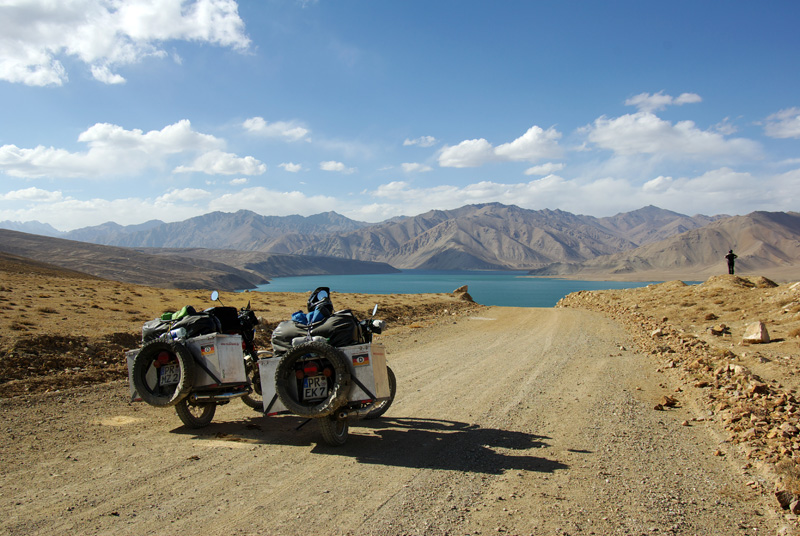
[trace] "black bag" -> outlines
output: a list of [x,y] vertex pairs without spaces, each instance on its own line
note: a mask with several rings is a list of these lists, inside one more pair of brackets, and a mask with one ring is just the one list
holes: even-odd
[[349,309],[334,313],[322,321],[309,326],[288,320],[280,323],[273,332],[271,341],[274,355],[282,355],[292,349],[292,340],[297,337],[302,337],[307,335],[324,337],[330,345],[337,347],[348,346],[361,343],[363,339],[358,321]]
[[235,307],[220,306],[207,309],[204,312],[209,314],[217,318],[221,324],[221,331],[224,333],[239,333],[241,328],[238,317],[238,313]]

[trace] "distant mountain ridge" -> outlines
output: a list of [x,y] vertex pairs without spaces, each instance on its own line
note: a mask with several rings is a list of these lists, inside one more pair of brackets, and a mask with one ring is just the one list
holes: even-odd
[[687,216],[652,206],[606,218],[578,215],[559,210],[532,210],[496,203],[466,205],[454,210],[434,210],[412,217],[400,217],[376,224],[358,222],[332,212],[309,216],[262,216],[244,209],[234,213],[216,212],[174,223],[153,221],[137,226],[124,227],[110,224],[76,230],[65,234],[65,238],[121,247],[226,249],[380,262],[402,269],[531,269],[558,262],[575,263],[623,251],[705,225],[719,217]]
[[434,210],[412,217],[398,217],[376,224],[358,222],[332,212],[309,216],[263,216],[244,210],[233,213],[215,212],[171,224],[154,220],[135,226],[122,226],[112,223],[73,231],[66,235],[101,244],[132,248],[149,255],[212,262],[224,261],[234,268],[262,278],[313,273],[363,273],[396,269],[467,270],[528,270],[531,274],[595,278],[639,278],[645,272],[660,280],[663,273],[699,279],[720,272],[720,249],[736,248],[740,268],[781,273],[795,269],[800,262],[800,249],[795,245],[800,235],[796,223],[797,213],[760,212],[745,216],[689,216],[651,206],[605,218],[573,214],[560,210],[532,210],[496,203],[469,205],[451,210]]

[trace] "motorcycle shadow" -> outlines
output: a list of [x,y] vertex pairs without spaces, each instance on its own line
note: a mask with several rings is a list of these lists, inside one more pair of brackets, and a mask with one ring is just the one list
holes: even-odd
[[196,440],[211,440],[226,441],[243,444],[264,445],[310,446],[322,440],[317,425],[313,420],[290,415],[278,416],[256,416],[241,420],[213,422],[205,427],[198,429],[194,429],[181,426],[174,428],[170,433],[186,435]]
[[548,446],[547,437],[524,432],[482,427],[475,424],[434,419],[412,418],[384,418],[372,421],[359,421],[354,428],[363,427],[373,430],[373,434],[367,435],[351,433],[346,444],[335,448],[319,445],[313,450],[322,454],[352,457],[362,463],[425,469],[433,469],[492,474],[501,474],[509,470],[549,473],[568,468],[566,464],[540,455]]

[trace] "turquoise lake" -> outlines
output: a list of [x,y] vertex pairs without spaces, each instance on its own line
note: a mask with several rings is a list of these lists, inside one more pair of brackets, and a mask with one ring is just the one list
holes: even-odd
[[270,284],[258,286],[256,291],[271,292],[310,292],[319,286],[329,287],[334,294],[334,306],[336,293],[398,294],[433,293],[449,293],[463,285],[468,285],[470,294],[476,302],[485,305],[524,307],[553,307],[564,295],[582,290],[597,290],[641,287],[655,282],[578,281],[574,280],[527,277],[525,272],[492,271],[443,271],[405,270],[399,273],[388,274],[340,275],[308,276],[276,278]]

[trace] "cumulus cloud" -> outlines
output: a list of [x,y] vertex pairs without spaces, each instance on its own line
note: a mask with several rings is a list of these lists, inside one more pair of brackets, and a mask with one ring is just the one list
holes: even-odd
[[718,157],[722,156],[753,159],[761,157],[761,146],[756,142],[742,138],[729,139],[718,132],[699,130],[693,121],[683,121],[673,124],[660,118],[650,112],[638,112],[614,118],[600,117],[590,126],[583,130],[588,133],[588,139],[599,147],[611,150],[620,155],[648,154],[652,155],[678,157]]
[[248,119],[243,122],[243,128],[250,133],[272,138],[281,138],[290,141],[296,141],[303,140],[310,141],[307,137],[310,132],[309,130],[296,122],[291,121],[289,122],[280,121],[269,123],[261,117],[254,117]]
[[348,168],[346,165],[341,162],[333,161],[324,161],[320,163],[320,170],[326,171],[337,172],[345,174],[351,174],[358,170],[353,167]]
[[302,171],[302,165],[293,163],[289,162],[291,163],[283,163],[279,164],[279,167],[283,168],[284,170],[288,172],[295,173]]
[[244,23],[238,14],[238,4],[232,0],[163,0],[156,2],[149,0],[72,0],[68,2],[54,2],[47,0],[5,1],[0,8],[0,79],[33,86],[62,85],[69,79],[62,59],[76,59],[88,65],[95,79],[104,83],[115,84],[124,82],[124,78],[112,70],[117,67],[137,63],[148,57],[164,57],[167,53],[160,47],[163,43],[174,40],[205,43],[242,50],[248,48],[250,41],[244,31]]
[[27,202],[53,203],[64,199],[63,195],[61,191],[49,191],[33,187],[9,192],[5,194],[0,194],[0,201]]
[[457,145],[444,147],[439,154],[439,166],[460,168],[469,167],[477,167],[493,161],[526,161],[533,162],[545,158],[559,158],[562,153],[557,140],[561,138],[561,133],[552,128],[545,130],[537,126],[533,126],[524,134],[511,142],[494,147],[484,138],[463,141]]
[[524,175],[538,175],[542,176],[551,174],[563,170],[566,164],[560,163],[551,163],[549,162],[538,166],[534,166],[525,170]]
[[405,139],[403,146],[419,146],[425,148],[431,147],[435,145],[438,141],[437,139],[431,136],[424,136],[414,139]]
[[181,203],[194,202],[211,198],[212,196],[211,192],[203,189],[193,188],[185,188],[181,189],[172,189],[155,199],[155,204],[158,206],[162,206],[166,204]]
[[767,119],[765,127],[765,133],[769,136],[775,138],[800,138],[800,108],[795,107],[782,110],[774,114],[770,115]]
[[698,103],[702,101],[699,95],[692,93],[684,93],[676,97],[666,95],[661,91],[655,94],[642,93],[630,98],[625,101],[625,105],[634,106],[640,111],[645,112],[652,112],[662,110],[671,105],[680,105],[692,103]]
[[409,173],[414,173],[427,172],[432,171],[433,168],[427,165],[419,163],[402,163],[401,166],[404,172]]
[[0,146],[0,170],[11,176],[27,178],[53,177],[60,178],[91,177],[106,177],[137,174],[146,169],[163,168],[168,158],[174,155],[202,153],[192,164],[177,166],[176,172],[197,171],[212,174],[241,174],[250,175],[264,173],[266,166],[252,157],[241,158],[221,150],[225,145],[224,141],[211,135],[194,131],[189,120],[183,120],[159,130],[145,132],[139,129],[129,130],[117,125],[99,122],[79,135],[78,141],[87,144],[89,148],[86,152],[73,152],[52,147],[19,148],[15,145]]
[[201,155],[195,159],[191,165],[185,166],[182,165],[175,168],[174,172],[178,173],[193,172],[199,172],[211,175],[233,175],[237,174],[252,175],[259,175],[266,172],[267,166],[258,160],[251,156],[243,157],[239,157],[234,154],[216,150]]

